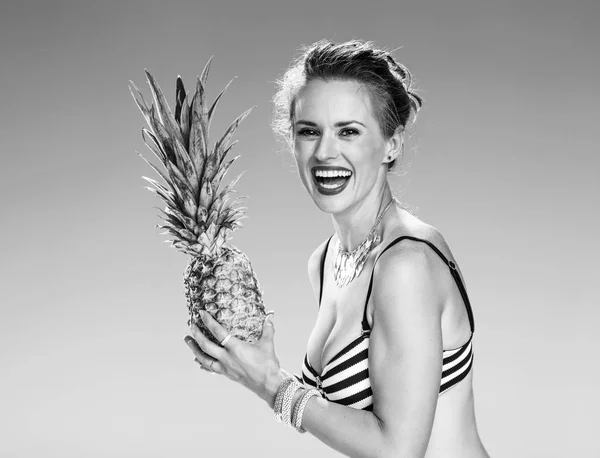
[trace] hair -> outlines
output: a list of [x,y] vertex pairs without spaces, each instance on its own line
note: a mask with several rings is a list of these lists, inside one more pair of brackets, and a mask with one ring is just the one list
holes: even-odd
[[[313,80],[330,81],[334,80],[347,81],[354,81],[365,87],[369,93],[373,110],[384,137],[388,140],[399,127],[406,128],[407,124],[415,123],[417,113],[423,104],[422,98],[415,93],[412,75],[406,67],[395,60],[388,51],[376,48],[372,42],[364,42],[353,40],[337,44],[327,40],[320,40],[312,45],[302,48],[300,56],[296,59],[277,83],[278,89],[274,97],[275,111],[273,126],[275,133],[282,135],[288,142],[292,136],[292,127],[295,115],[295,103],[300,89]],[[388,164],[388,170],[394,168],[395,159]]]

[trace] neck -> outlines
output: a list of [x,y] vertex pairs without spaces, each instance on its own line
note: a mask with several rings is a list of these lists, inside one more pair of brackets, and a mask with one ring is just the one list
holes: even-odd
[[[391,191],[388,184],[387,184],[377,192],[369,194],[363,201],[359,202],[342,213],[332,215],[334,228],[341,245],[345,251],[351,251],[357,248],[366,238],[376,221],[378,217],[392,197]],[[382,223],[380,221],[378,231],[381,230]]]

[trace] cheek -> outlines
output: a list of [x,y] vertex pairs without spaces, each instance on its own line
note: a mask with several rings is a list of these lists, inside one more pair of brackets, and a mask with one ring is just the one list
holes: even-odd
[[357,169],[364,172],[368,175],[375,173],[379,166],[381,161],[381,153],[378,147],[369,142],[355,144],[349,154],[352,154],[354,163]]
[[294,147],[293,154],[295,159],[298,166],[306,165],[311,155],[311,151],[306,142],[297,141],[294,143]]
[[293,154],[296,164],[298,171],[299,176],[305,187],[308,186],[308,177],[307,164],[310,157],[310,153],[305,146],[304,148],[300,142],[297,142],[294,146]]

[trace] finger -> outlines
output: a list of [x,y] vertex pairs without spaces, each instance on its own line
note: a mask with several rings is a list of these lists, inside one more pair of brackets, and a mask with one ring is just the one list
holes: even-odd
[[201,320],[218,342],[221,342],[228,335],[228,331],[224,328],[213,318],[211,314],[205,311],[201,311],[200,316]]
[[194,322],[190,328],[192,335],[200,349],[205,353],[217,360],[221,359],[224,355],[224,349],[210,340],[203,334],[198,326]]
[[191,349],[195,357],[194,361],[204,370],[213,373],[217,371],[216,366],[219,365],[218,370],[222,372],[223,367],[219,362],[202,351],[198,346],[195,340],[191,336],[186,336],[184,339],[189,348]]
[[222,366],[218,365],[218,361],[212,360],[215,362],[213,363],[209,363],[208,365],[204,365],[197,359],[193,360],[199,365],[201,369],[207,372],[212,375],[222,374]]
[[270,342],[274,339],[275,329],[273,319],[274,312],[268,314],[265,319],[263,324],[262,333],[260,339],[262,341],[266,341]]
[[[185,340],[188,346],[192,351],[194,355],[199,361],[200,364],[205,367],[211,365],[211,363],[214,368],[215,361],[218,361],[218,357],[216,357],[203,350],[197,341],[192,337],[186,336]],[[214,343],[210,342],[206,337],[202,336],[205,342],[214,345]]]
[[210,364],[210,363],[214,358],[202,351],[193,337],[189,336],[185,336],[184,340],[194,355],[197,360],[198,360],[199,364],[204,365]]
[[209,313],[204,312],[200,314],[202,320],[205,325],[213,335],[219,342],[219,346],[228,350],[230,350],[239,343],[239,339],[233,336],[230,337],[224,346],[220,344],[230,333],[216,321]]

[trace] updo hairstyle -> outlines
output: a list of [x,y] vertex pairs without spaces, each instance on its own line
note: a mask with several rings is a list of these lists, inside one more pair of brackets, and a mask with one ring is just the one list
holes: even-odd
[[[332,81],[330,80],[356,81],[365,87],[369,92],[374,113],[384,137],[389,140],[399,126],[406,128],[407,124],[415,122],[417,113],[422,105],[422,98],[414,93],[412,75],[405,66],[397,62],[387,51],[375,48],[373,43],[354,40],[338,44],[324,39],[302,49],[301,55],[296,59],[278,82],[278,89],[274,97],[275,111],[273,130],[289,141],[293,135],[292,129],[295,113],[295,102],[300,89],[313,80]],[[388,171],[395,166],[395,160],[388,164]]]

